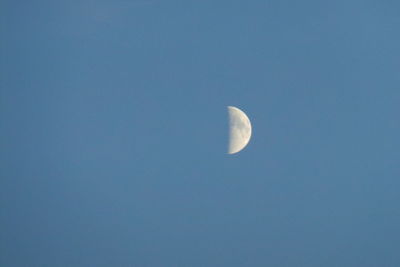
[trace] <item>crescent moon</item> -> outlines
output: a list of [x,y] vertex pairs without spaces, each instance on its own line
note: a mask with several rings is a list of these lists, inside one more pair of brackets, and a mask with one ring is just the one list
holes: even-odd
[[229,126],[229,135],[228,154],[233,154],[238,152],[242,150],[248,143],[251,137],[252,129],[250,121],[246,114],[241,110],[237,108],[232,106],[228,106]]

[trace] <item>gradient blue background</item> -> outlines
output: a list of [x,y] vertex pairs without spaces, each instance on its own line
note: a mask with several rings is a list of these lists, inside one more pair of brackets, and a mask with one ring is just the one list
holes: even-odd
[[[400,163],[400,104],[400,3],[396,1],[277,1],[167,1],[149,0],[127,1],[14,1],[2,0],[0,7],[0,266],[205,266],[363,266],[400,267]],[[227,105],[237,106],[247,113],[253,124],[253,138],[243,151],[235,155],[226,155],[227,135]]]

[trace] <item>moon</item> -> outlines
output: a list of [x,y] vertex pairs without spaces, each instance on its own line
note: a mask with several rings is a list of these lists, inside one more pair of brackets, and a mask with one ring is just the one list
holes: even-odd
[[233,154],[238,152],[242,150],[248,143],[251,137],[252,129],[250,121],[246,114],[241,110],[237,108],[232,106],[228,106],[229,126],[229,135],[228,154]]

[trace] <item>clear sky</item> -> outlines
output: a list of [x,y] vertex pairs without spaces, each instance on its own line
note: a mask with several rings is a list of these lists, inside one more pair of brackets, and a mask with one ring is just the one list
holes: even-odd
[[[400,2],[387,0],[289,1],[282,0],[260,1],[181,1],[135,0],[18,1],[4,0],[0,2],[0,266],[161,266],[196,266],[391,267],[400,266],[400,163],[400,33]],[[236,106],[245,111],[253,124],[253,136],[248,146],[238,154],[227,155],[227,105]]]

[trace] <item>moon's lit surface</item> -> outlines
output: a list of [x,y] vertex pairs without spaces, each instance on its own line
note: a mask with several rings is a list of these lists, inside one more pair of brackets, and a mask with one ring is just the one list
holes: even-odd
[[244,112],[237,108],[232,106],[228,106],[229,124],[229,135],[228,154],[233,154],[238,152],[242,150],[248,143],[250,139],[252,130],[250,121]]

